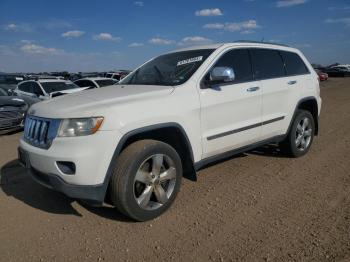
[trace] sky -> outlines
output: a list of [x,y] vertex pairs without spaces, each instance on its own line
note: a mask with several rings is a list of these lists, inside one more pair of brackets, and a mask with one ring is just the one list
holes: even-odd
[[312,63],[329,64],[336,62],[350,64],[350,0],[191,0],[152,0],[136,1],[130,0],[106,1],[76,1],[0,0],[0,72],[26,72],[61,71],[66,70],[71,72],[88,71],[101,71],[121,69],[133,69],[152,57],[187,46],[243,40],[265,41],[286,44],[300,49]]

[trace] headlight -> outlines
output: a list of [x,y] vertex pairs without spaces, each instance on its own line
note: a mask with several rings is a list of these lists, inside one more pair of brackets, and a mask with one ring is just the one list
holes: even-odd
[[83,118],[67,119],[63,119],[60,126],[58,133],[59,138],[60,137],[67,137],[82,136],[89,135],[93,134],[98,131],[102,123],[104,118],[102,117],[94,117],[92,118]]

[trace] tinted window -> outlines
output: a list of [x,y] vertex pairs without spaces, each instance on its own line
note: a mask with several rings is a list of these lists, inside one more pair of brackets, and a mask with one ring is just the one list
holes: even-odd
[[78,86],[73,83],[67,82],[43,82],[45,83],[41,83],[41,84],[46,92],[46,93],[50,93],[55,92],[67,90],[78,88],[79,88]]
[[115,75],[117,74],[113,75],[113,77],[111,78],[118,80],[120,80],[121,76],[119,75]]
[[31,85],[31,93],[33,93],[39,96],[40,95],[44,95],[40,87],[37,83],[32,82]]
[[77,81],[74,83],[80,87],[96,87],[94,83],[92,81],[86,80],[81,80]]
[[31,87],[31,83],[30,82],[27,82],[20,84],[18,87],[19,90],[24,92],[28,92],[28,94],[31,90],[30,91]]
[[80,80],[73,82],[80,87],[84,87],[84,81]]
[[263,79],[276,78],[285,76],[284,64],[281,56],[277,50],[263,49],[251,49],[252,58],[253,62],[253,70],[255,79]]
[[117,84],[117,81],[110,79],[112,80],[96,80],[96,83],[101,87],[112,85]]
[[8,96],[8,94],[4,89],[0,88],[0,96]]
[[309,73],[309,71],[304,63],[300,57],[295,53],[283,51],[280,51],[281,54],[285,63],[287,75],[296,75],[305,74]]
[[250,58],[249,51],[246,49],[236,49],[238,50],[233,50],[228,52],[221,57],[217,62],[214,67],[229,67],[233,69],[235,74],[235,78],[234,82],[244,82],[253,80],[252,68]]

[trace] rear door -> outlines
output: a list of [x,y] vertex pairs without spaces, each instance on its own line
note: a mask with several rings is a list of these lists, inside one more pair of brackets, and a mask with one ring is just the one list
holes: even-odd
[[[235,73],[235,78],[234,82],[218,84],[205,89],[200,89],[201,111],[201,123],[203,151],[203,158],[205,158],[248,145],[253,143],[259,140],[261,129],[260,123],[261,121],[262,93],[258,82],[253,80],[251,61],[248,49],[232,49],[221,56],[214,64],[212,68],[217,67],[229,67],[233,69]],[[210,69],[206,76],[208,80]]]
[[255,48],[250,50],[253,63],[253,70],[255,78],[261,82],[262,94],[262,121],[261,140],[263,140],[276,136],[285,134],[290,122],[292,111],[294,111],[295,106],[294,104],[298,97],[300,90],[298,86],[300,83],[296,77],[288,77],[286,74],[286,70],[283,58],[280,52],[274,49],[267,49]]

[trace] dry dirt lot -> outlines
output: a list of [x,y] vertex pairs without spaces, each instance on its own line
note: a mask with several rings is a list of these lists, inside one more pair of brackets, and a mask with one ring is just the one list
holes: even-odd
[[51,191],[35,183],[26,176],[16,160],[16,148],[21,134],[0,136],[0,160],[1,174],[0,197],[0,261],[185,261],[350,261],[350,78],[344,79],[331,79],[322,85],[323,107],[320,122],[320,135],[316,138],[309,154],[299,160],[282,157],[273,146],[261,148],[252,152],[240,155],[198,172],[198,182],[183,179],[183,186],[173,207],[161,217],[153,221],[135,224],[110,207],[96,208],[86,207],[56,192]]

